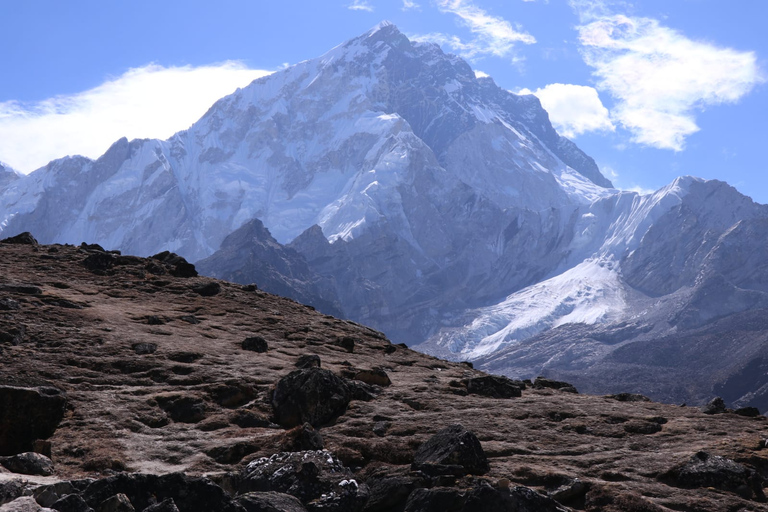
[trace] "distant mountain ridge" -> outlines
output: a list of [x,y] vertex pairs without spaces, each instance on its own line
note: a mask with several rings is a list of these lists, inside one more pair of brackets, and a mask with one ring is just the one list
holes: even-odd
[[[692,340],[728,317],[768,309],[762,242],[768,211],[724,183],[683,176],[651,195],[615,190],[590,157],[555,131],[538,99],[501,90],[490,78],[477,78],[469,64],[432,44],[411,42],[391,24],[384,23],[320,56],[264,77],[216,102],[196,124],[165,141],[120,139],[97,161],[75,156],[57,160],[28,176],[0,181],[0,229],[5,234],[31,230],[42,243],[90,241],[143,256],[169,249],[197,262],[210,275],[257,284],[380,329],[393,339],[446,358],[474,360],[485,369],[518,377],[561,374],[596,391],[611,389],[617,368],[625,368],[622,384],[646,392],[660,370],[651,359],[635,364],[620,355],[627,352],[678,336]],[[757,333],[747,350],[735,352],[726,372],[707,375],[663,398],[700,400],[735,374],[762,357]],[[679,371],[694,370],[697,359],[679,360]]]

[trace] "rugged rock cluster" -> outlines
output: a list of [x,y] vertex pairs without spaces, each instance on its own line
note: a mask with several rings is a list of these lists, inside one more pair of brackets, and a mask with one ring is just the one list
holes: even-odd
[[318,313],[310,307],[260,291],[256,285],[243,286],[199,276],[193,266],[171,252],[144,259],[88,246],[38,245],[29,234],[0,242],[0,507],[1,511],[369,511],[704,511],[767,510],[763,488],[768,466],[766,418],[743,410],[739,415],[715,402],[706,409],[655,403],[640,395],[588,396],[565,383],[546,379],[519,381],[484,374],[465,363],[446,362],[411,350],[364,326]]

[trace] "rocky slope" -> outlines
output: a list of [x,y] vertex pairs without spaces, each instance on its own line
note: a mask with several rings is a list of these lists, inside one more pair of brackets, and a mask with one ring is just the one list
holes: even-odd
[[[0,245],[0,405],[11,413],[0,416],[0,465],[2,510],[158,510],[285,510],[374,510],[667,511],[766,510],[761,483],[768,470],[764,417],[740,416],[714,403],[708,415],[696,408],[653,403],[638,395],[588,396],[558,382],[538,378],[535,384],[489,377],[467,364],[444,361],[390,343],[381,333],[256,289],[198,276],[180,259],[166,253],[150,259],[107,253],[97,246],[37,246],[29,237]],[[35,431],[25,426],[29,418],[54,428]]]

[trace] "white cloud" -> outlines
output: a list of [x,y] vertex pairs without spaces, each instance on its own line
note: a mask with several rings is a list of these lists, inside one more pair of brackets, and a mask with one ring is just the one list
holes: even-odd
[[367,0],[355,0],[347,6],[348,9],[353,10],[372,12],[374,11],[374,9]]
[[433,33],[415,37],[416,40],[428,41],[447,46],[456,51],[464,58],[473,59],[487,55],[502,57],[511,55],[517,43],[532,44],[536,42],[535,38],[518,26],[514,26],[506,20],[500,17],[493,16],[466,0],[436,0],[437,8],[444,13],[450,13],[458,16],[462,24],[470,30],[474,38],[467,42],[463,41],[458,36],[439,33]]
[[606,1],[572,0],[571,4],[585,9],[581,14],[583,19],[593,20],[578,28],[583,57],[586,63],[594,69],[598,88],[611,94],[617,103],[612,109],[612,118],[632,133],[634,142],[655,147],[679,151],[684,148],[686,137],[698,131],[695,114],[708,106],[737,102],[762,80],[755,53],[743,52],[689,39],[673,29],[663,26],[656,19],[606,14]]
[[474,70],[475,77],[479,79],[480,78],[486,78],[490,76],[486,73],[480,70]]
[[164,67],[152,65],[134,69],[91,90],[68,96],[59,96],[32,104],[13,102],[0,103],[0,158],[18,170],[27,173],[46,164],[52,159],[78,154],[94,158],[99,156],[116,140],[124,136],[130,138],[167,138],[176,132],[187,128],[204,114],[215,101],[254,80],[269,73],[268,71],[249,69],[237,62],[226,62],[222,64],[198,67]]
[[402,0],[402,4],[401,10],[405,11],[412,10],[418,10],[420,9],[420,5],[413,0]]
[[548,113],[552,123],[559,133],[565,137],[572,138],[586,132],[599,131],[614,131],[614,126],[610,119],[609,111],[604,107],[595,89],[587,86],[555,83],[546,86],[535,91],[523,90],[520,94],[533,94],[537,96]]

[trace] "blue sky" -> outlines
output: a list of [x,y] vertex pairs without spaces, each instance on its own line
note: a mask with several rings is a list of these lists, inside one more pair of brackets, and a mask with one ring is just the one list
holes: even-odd
[[768,166],[763,155],[768,137],[768,40],[762,26],[768,17],[768,2],[761,0],[470,0],[395,0],[267,1],[261,0],[179,1],[5,0],[0,3],[0,44],[5,50],[0,53],[0,159],[27,173],[54,158],[73,153],[96,157],[120,136],[165,138],[193,123],[216,99],[264,74],[318,55],[387,18],[409,37],[436,42],[449,52],[465,56],[476,71],[488,74],[504,89],[537,93],[557,128],[595,158],[604,173],[620,188],[648,190],[659,188],[683,173],[725,180],[760,202],[768,204]]

